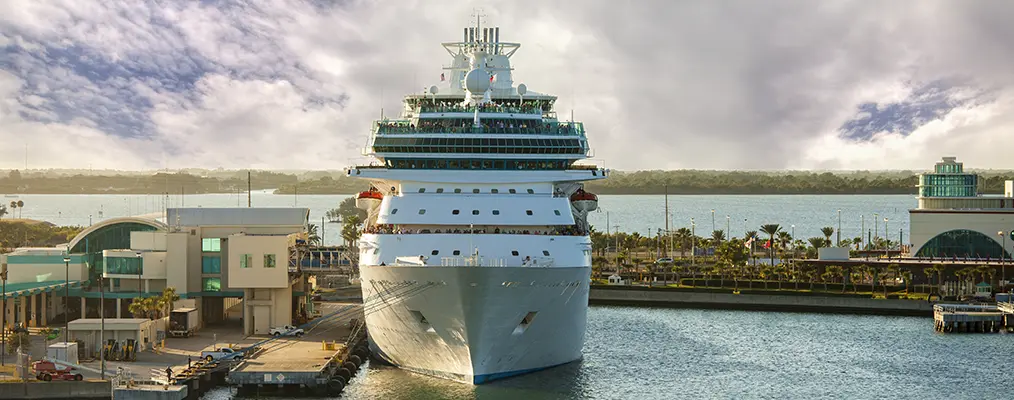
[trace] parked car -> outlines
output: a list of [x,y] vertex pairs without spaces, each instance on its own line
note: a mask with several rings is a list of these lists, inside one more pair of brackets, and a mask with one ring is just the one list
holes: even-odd
[[663,258],[659,258],[654,262],[657,264],[673,264],[674,262],[673,258],[665,257]]
[[284,336],[302,336],[305,332],[304,330],[291,325],[287,325],[282,327],[278,327],[270,329],[270,334],[275,337]]
[[83,380],[83,376],[79,373],[75,373],[73,367],[58,368],[54,362],[45,360],[33,362],[32,367],[36,375],[36,379],[43,381],[62,380],[68,380],[79,381]]
[[222,348],[211,351],[202,351],[201,356],[203,358],[209,362],[217,360],[222,361],[234,360],[243,358],[243,353],[235,350],[231,348]]

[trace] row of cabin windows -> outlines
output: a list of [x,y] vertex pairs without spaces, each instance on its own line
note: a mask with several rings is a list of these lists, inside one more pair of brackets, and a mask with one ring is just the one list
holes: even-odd
[[[496,209],[491,211],[492,215],[500,215],[500,210]],[[417,214],[422,215],[426,214],[426,209],[419,209]],[[456,209],[452,211],[452,215],[460,215],[460,210]],[[530,216],[534,215],[533,210],[526,210],[526,215]],[[472,210],[472,215],[480,215],[480,210]],[[562,212],[559,210],[553,210],[556,216],[561,216]],[[392,209],[390,214],[393,215],[397,214],[398,209]]]
[[[456,249],[452,251],[452,255],[457,256],[461,254],[460,250]],[[432,256],[436,256],[439,255],[440,251],[438,250],[432,250],[431,253]],[[512,256],[519,256],[519,252],[516,250],[512,250],[511,253]],[[547,250],[543,250],[542,252],[544,256],[550,256],[550,252]]]
[[[480,189],[475,188],[471,190],[473,194],[477,194],[481,193]],[[495,188],[492,188],[489,193],[494,194],[498,194],[499,190]],[[417,193],[426,193],[426,188],[419,188]],[[435,192],[438,193],[444,193],[444,188],[437,188]],[[458,188],[454,188],[454,193],[462,193],[462,189]],[[516,189],[509,189],[509,194],[515,194],[517,193]],[[528,194],[535,194],[534,190],[529,188],[527,191]]]

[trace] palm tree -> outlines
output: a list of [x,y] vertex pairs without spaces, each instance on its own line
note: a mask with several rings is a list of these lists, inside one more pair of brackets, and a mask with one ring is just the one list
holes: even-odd
[[816,237],[812,237],[808,239],[809,246],[810,245],[815,250],[820,248],[823,247],[826,242],[826,238]]
[[160,308],[156,297],[149,297],[145,298],[134,298],[128,308],[129,311],[137,318],[141,318],[156,319],[155,314]]
[[7,206],[3,204],[0,204],[0,219],[2,219],[2,217],[8,213]]
[[307,224],[307,234],[308,236],[307,241],[309,245],[319,245],[321,241],[318,232],[318,227],[314,224]]
[[180,299],[180,296],[176,294],[176,289],[173,287],[166,287],[163,291],[161,296],[156,299],[159,304],[159,309],[165,311],[164,316],[169,316],[172,310],[174,303]]
[[715,245],[725,240],[725,235],[724,230],[716,230],[712,232],[712,239],[715,243]]
[[832,227],[824,227],[820,229],[822,233],[829,244],[831,243],[830,237],[832,236],[834,232],[834,228]]
[[858,236],[852,239],[852,243],[856,245],[856,249],[857,251],[861,249],[861,245],[864,241],[862,237],[863,236]]
[[[791,244],[793,239],[790,233],[785,231],[779,231],[777,241],[780,248],[785,249]],[[795,254],[792,255],[795,256]]]
[[673,238],[676,242],[680,249],[681,254],[681,258],[685,258],[685,251],[692,237],[692,231],[688,228],[683,227],[676,230]]
[[774,237],[780,230],[780,224],[765,224],[760,227],[760,231],[768,234],[770,239],[768,249],[769,247],[769,254],[771,265],[773,265],[774,251],[775,244]]

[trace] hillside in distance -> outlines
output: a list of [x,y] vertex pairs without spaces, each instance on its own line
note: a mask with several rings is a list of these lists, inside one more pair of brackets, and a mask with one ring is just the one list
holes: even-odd
[[[170,194],[235,193],[246,191],[248,187],[253,190],[276,189],[275,194],[351,194],[369,189],[369,182],[346,177],[343,171],[283,171],[209,170],[186,169],[178,171],[104,171],[100,174],[79,171],[13,170],[0,172],[0,194]],[[851,171],[847,172],[759,171],[654,170],[650,171],[612,171],[609,178],[586,183],[586,190],[601,194],[690,194],[711,195],[722,194],[915,194],[918,181],[918,171]],[[1014,180],[1014,171],[980,171],[980,193],[1002,193],[1004,180]]]

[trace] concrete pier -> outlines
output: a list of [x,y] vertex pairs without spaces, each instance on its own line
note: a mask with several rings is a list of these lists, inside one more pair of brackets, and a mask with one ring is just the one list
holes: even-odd
[[939,304],[934,306],[934,329],[939,332],[952,333],[995,333],[1004,328],[1004,313],[995,305],[940,304]]

